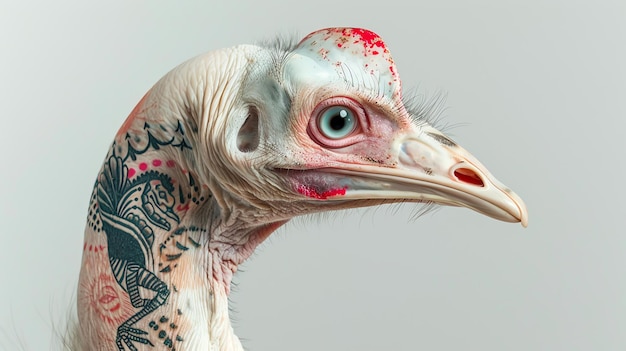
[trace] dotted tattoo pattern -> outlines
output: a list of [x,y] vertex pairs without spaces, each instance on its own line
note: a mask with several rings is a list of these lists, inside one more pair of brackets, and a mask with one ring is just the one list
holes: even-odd
[[[109,313],[114,312],[125,306],[124,321],[117,315],[106,320],[110,323],[118,323],[115,343],[119,351],[129,350],[136,351],[139,344],[153,346],[156,341],[175,351],[175,345],[184,341],[183,337],[176,333],[177,325],[164,316],[148,323],[150,333],[137,327],[137,323],[151,314],[167,302],[171,293],[177,293],[176,287],[167,285],[157,274],[166,274],[177,268],[177,262],[187,250],[200,247],[200,235],[205,235],[208,230],[194,226],[182,226],[178,213],[185,213],[191,205],[199,205],[211,197],[207,189],[200,186],[191,174],[180,169],[174,160],[161,158],[158,151],[165,147],[173,148],[182,153],[192,150],[180,121],[172,125],[144,123],[142,133],[128,131],[117,139],[113,144],[96,182],[90,200],[87,225],[95,234],[106,236],[106,246],[85,243],[84,252],[95,253],[107,251],[111,274],[99,275],[88,287],[100,305],[92,304],[92,308]],[[155,264],[154,250],[156,231],[171,233],[158,244],[159,264]],[[182,172],[187,175],[186,184],[177,183],[170,175],[176,172]],[[149,153],[155,157],[148,159],[142,155]],[[144,295],[146,291],[151,291],[149,297]],[[129,310],[135,309],[128,318]],[[155,336],[149,337],[155,331]]]

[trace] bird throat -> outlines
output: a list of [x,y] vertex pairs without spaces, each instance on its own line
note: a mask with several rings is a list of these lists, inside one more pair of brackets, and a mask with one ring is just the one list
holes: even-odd
[[190,172],[182,169],[177,159],[163,159],[155,153],[131,160],[112,153],[105,163],[93,192],[89,226],[86,232],[80,281],[78,306],[81,334],[90,337],[83,340],[83,349],[116,350],[134,349],[159,351],[164,350],[243,350],[230,324],[228,303],[231,281],[238,268],[267,237],[286,221],[267,224],[234,228],[223,224],[209,190]]

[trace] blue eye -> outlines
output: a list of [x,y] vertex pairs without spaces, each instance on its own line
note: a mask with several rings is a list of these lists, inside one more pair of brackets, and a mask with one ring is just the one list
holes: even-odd
[[325,136],[331,139],[340,139],[349,135],[356,127],[356,119],[352,110],[345,106],[338,105],[330,107],[324,110],[318,120],[319,131]]

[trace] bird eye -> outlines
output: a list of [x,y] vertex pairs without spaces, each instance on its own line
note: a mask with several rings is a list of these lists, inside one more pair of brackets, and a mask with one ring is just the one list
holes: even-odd
[[318,103],[311,113],[307,130],[310,137],[318,144],[325,148],[336,149],[347,147],[359,142],[363,140],[366,135],[362,132],[368,128],[367,115],[362,105],[358,102],[348,97],[340,96],[335,96],[324,100]]
[[323,135],[331,139],[340,139],[350,135],[355,128],[357,123],[354,112],[349,107],[338,105],[336,106],[332,106],[324,110],[321,114],[318,120],[318,126]]

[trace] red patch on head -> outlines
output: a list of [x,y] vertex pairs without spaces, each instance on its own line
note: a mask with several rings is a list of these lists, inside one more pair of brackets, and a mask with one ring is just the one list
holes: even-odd
[[382,38],[375,33],[366,29],[358,28],[347,28],[343,30],[343,35],[350,36],[359,40],[363,41],[364,47],[367,46],[371,48],[375,46],[377,47],[384,48],[385,46],[384,42],[383,42]]
[[[363,73],[374,76],[371,82],[366,79],[363,89],[375,91],[379,95],[386,95],[397,101],[401,101],[401,86],[399,77],[389,50],[386,44],[380,36],[374,32],[361,28],[326,28],[310,33],[299,44],[295,51],[298,53],[316,60],[323,60],[335,66],[337,74],[345,79],[346,70],[350,71],[354,76]],[[362,73],[358,70],[363,67]],[[328,66],[324,68],[334,68]]]
[[[389,53],[385,43],[379,35],[369,30],[361,28],[327,28],[309,34],[299,42],[298,46],[312,37],[325,31],[325,35],[321,36],[323,41],[334,40],[336,48],[346,48],[353,44],[363,44],[363,56],[374,55],[378,55],[382,52],[386,54]],[[318,42],[314,41],[310,44],[317,46]],[[322,54],[325,60],[326,54]]]
[[364,55],[366,56],[369,54],[376,55],[380,54],[380,51],[374,49],[377,48],[382,49],[386,54],[388,51],[385,44],[381,37],[377,34],[369,30],[360,28],[343,28],[342,31],[342,35],[346,36],[350,36],[354,39],[353,44],[362,43],[364,50]]

